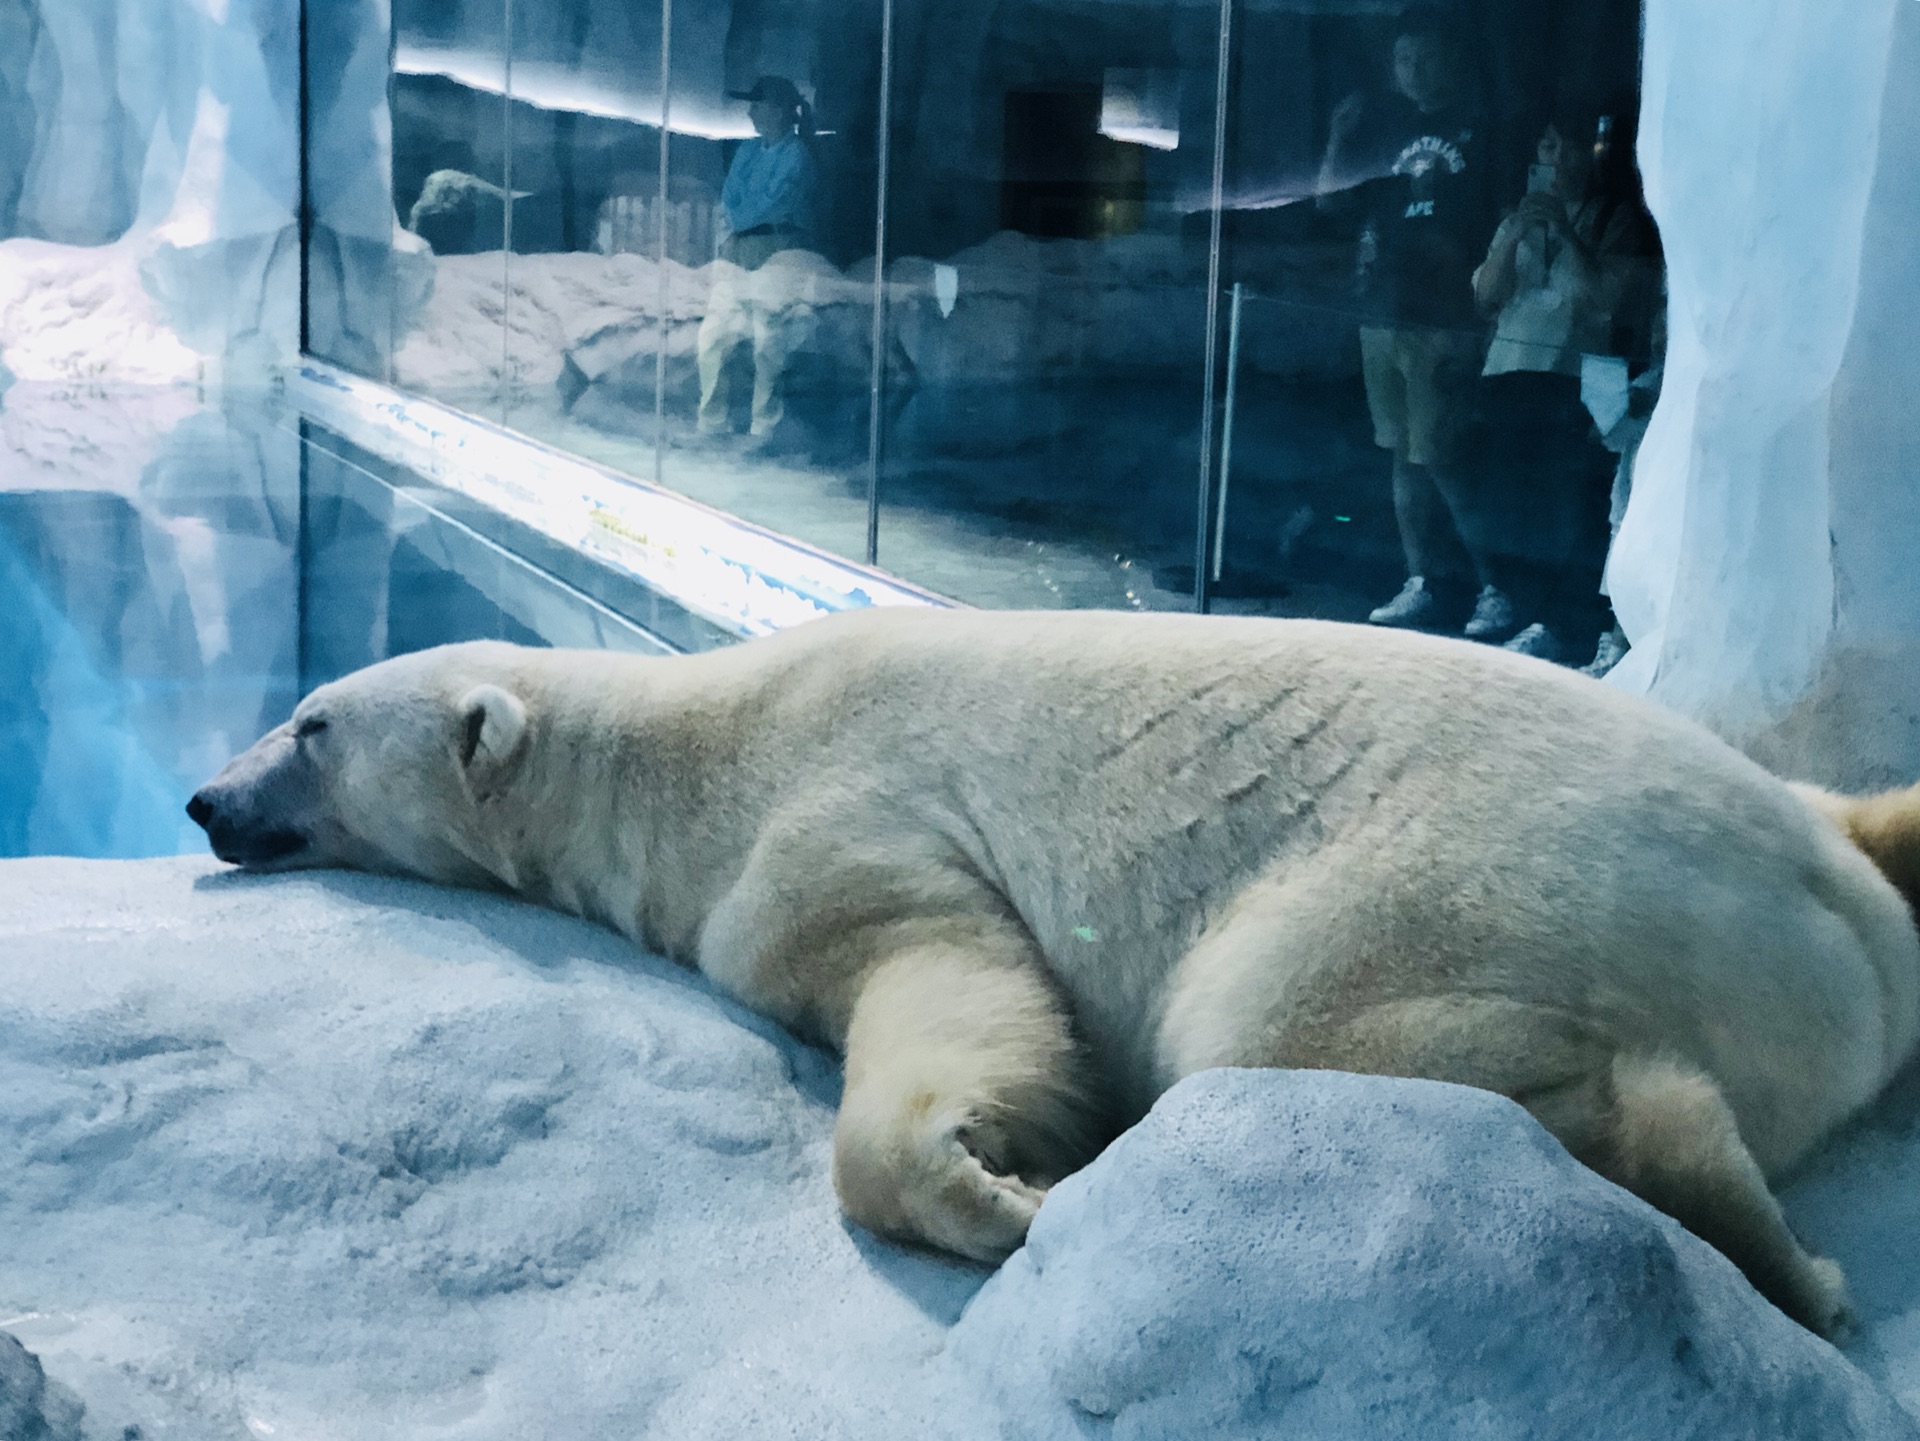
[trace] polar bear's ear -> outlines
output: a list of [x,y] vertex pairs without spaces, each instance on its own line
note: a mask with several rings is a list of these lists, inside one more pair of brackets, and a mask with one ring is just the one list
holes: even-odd
[[461,763],[470,775],[492,772],[513,757],[527,730],[527,716],[524,703],[506,690],[491,684],[481,684],[468,691],[459,703]]

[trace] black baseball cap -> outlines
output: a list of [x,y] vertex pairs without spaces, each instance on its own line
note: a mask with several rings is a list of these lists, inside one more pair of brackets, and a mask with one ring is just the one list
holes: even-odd
[[799,109],[804,102],[799,90],[792,80],[782,76],[760,76],[751,88],[745,91],[729,92],[731,98],[757,103],[768,102],[791,109]]

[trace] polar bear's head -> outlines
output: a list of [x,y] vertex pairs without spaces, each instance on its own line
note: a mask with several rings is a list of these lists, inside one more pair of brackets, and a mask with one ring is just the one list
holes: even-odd
[[527,749],[531,724],[519,681],[524,653],[517,647],[485,642],[439,648],[382,662],[315,690],[300,703],[292,717],[236,758],[194,796],[186,808],[220,858],[255,871],[332,866],[405,874],[459,884],[488,885],[498,880],[486,860],[484,806],[509,784]]

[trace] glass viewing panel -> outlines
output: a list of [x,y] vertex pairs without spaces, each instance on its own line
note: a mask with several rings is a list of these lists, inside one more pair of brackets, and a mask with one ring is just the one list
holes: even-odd
[[[1421,9],[1359,0],[1012,0],[956,7],[919,0],[550,0],[395,0],[392,70],[394,245],[354,273],[386,284],[391,345],[327,345],[325,277],[315,265],[309,319],[315,352],[975,604],[1225,609],[1418,625],[1584,663],[1613,644],[1602,566],[1661,370],[1663,286],[1659,247],[1634,168],[1639,0],[1556,8],[1477,0]],[[313,252],[340,245],[318,200]],[[316,147],[309,176],[317,196],[333,159]]]
[[565,1],[514,5],[510,121],[515,178],[506,414],[514,428],[643,478],[655,478],[654,421],[662,295],[658,227],[661,7]]
[[514,222],[513,151],[505,92],[509,79],[505,8],[500,0],[394,0],[391,103],[393,123],[392,194],[398,219],[393,256],[393,347],[388,367],[392,383],[494,420],[503,419],[509,243]]
[[868,544],[869,414],[883,10],[872,0],[677,0],[672,9],[671,112],[667,183],[670,288],[676,299],[663,378],[663,481],[681,492],[846,556],[864,559]]
[[1601,585],[1611,526],[1619,522],[1633,453],[1658,390],[1663,304],[1659,240],[1645,208],[1631,151],[1637,108],[1638,0],[1602,0],[1580,7],[1525,7],[1488,1],[1447,10],[1346,17],[1278,7],[1247,14],[1237,48],[1227,206],[1222,454],[1211,496],[1213,607],[1420,626],[1584,665],[1616,659],[1619,642]]
[[879,562],[956,598],[991,606],[1189,607],[1193,602],[1195,498],[1207,356],[1220,7],[1173,2],[1068,4],[1006,0],[994,6],[901,6],[893,71],[892,179],[889,190],[888,382],[882,419]]

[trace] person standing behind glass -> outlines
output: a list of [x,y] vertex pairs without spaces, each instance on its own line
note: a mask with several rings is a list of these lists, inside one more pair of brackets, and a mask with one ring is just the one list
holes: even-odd
[[[1505,479],[1517,552],[1528,553],[1540,575],[1522,602],[1535,618],[1507,647],[1557,660],[1568,635],[1597,635],[1611,626],[1598,586],[1607,545],[1605,488],[1613,470],[1582,397],[1582,376],[1594,357],[1616,356],[1627,311],[1646,309],[1628,299],[1644,282],[1658,244],[1628,158],[1596,175],[1594,161],[1601,143],[1586,144],[1583,135],[1611,136],[1611,125],[1580,118],[1548,124],[1539,141],[1526,196],[1498,228],[1473,282],[1482,310],[1497,317],[1482,374],[1492,465]],[[1616,359],[1624,383],[1628,360]]]
[[730,230],[721,255],[731,266],[719,266],[696,343],[700,390],[698,428],[704,434],[720,434],[730,429],[726,365],[739,345],[751,344],[755,369],[750,432],[758,440],[770,439],[785,416],[781,381],[794,341],[789,298],[756,274],[778,252],[809,248],[813,239],[816,168],[810,149],[811,110],[791,79],[764,75],[746,92],[733,92],[733,98],[747,100],[756,137],[743,142],[735,153],[720,195]]
[[1336,107],[1319,183],[1323,207],[1339,192],[1358,191],[1366,210],[1357,263],[1364,321],[1360,331],[1363,377],[1377,445],[1392,453],[1393,500],[1409,577],[1399,594],[1369,615],[1375,625],[1433,626],[1463,614],[1477,587],[1479,598],[1466,633],[1488,637],[1511,625],[1511,614],[1488,569],[1478,497],[1454,467],[1462,431],[1471,415],[1483,336],[1470,282],[1495,220],[1476,113],[1468,95],[1458,42],[1442,20],[1415,16],[1401,24],[1392,51],[1392,91],[1382,95],[1355,93]]

